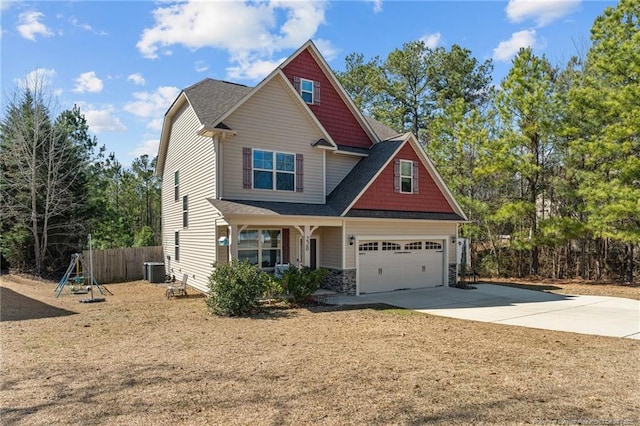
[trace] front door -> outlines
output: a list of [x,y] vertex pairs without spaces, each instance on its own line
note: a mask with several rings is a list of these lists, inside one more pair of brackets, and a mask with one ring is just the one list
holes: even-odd
[[311,238],[310,241],[310,268],[314,270],[318,268],[317,261],[317,238]]
[[[317,269],[319,265],[318,237],[313,235],[309,240],[309,267],[312,269]],[[304,254],[305,246],[304,242],[302,238],[300,238],[299,250],[299,265],[303,267],[304,261]]]

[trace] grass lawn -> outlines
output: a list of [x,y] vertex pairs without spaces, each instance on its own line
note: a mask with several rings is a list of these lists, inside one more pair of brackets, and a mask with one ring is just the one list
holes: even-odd
[[438,317],[379,306],[345,309],[327,306],[287,309],[276,306],[253,318],[218,318],[208,314],[203,298],[190,291],[191,297],[166,300],[163,286],[140,282],[105,286],[112,292],[104,303],[82,304],[67,289],[56,300],[52,283],[5,275],[1,280],[0,309],[1,354],[0,420],[4,425],[101,424],[187,425],[374,424],[636,424],[640,422],[640,341],[540,330]]

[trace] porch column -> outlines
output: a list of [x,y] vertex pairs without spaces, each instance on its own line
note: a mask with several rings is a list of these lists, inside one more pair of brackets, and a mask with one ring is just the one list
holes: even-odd
[[314,231],[318,229],[319,226],[305,225],[301,228],[300,226],[294,225],[294,226],[302,236],[303,244],[303,253],[302,255],[303,259],[302,266],[310,266],[310,238]]
[[239,226],[236,224],[232,224],[228,226],[229,234],[229,244],[228,248],[229,252],[229,262],[232,259],[238,259],[238,239],[239,233],[247,227],[246,225]]

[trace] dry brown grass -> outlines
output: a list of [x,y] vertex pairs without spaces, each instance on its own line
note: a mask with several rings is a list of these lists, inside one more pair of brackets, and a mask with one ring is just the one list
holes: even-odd
[[472,424],[571,424],[579,421],[590,424],[635,424],[640,422],[639,341],[523,328],[437,317],[378,306],[347,310],[333,307],[273,308],[255,318],[220,318],[209,315],[202,297],[166,300],[162,286],[141,282],[106,286],[115,294],[102,304],[80,304],[67,290],[56,300],[52,284],[5,276],[2,280],[0,323],[2,353],[0,401],[2,423],[7,425],[96,424],[156,425],[201,424]]

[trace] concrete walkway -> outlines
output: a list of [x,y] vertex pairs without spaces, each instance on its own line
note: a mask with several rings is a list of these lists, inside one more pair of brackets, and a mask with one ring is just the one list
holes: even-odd
[[370,294],[359,296],[329,295],[326,303],[342,305],[381,303],[439,316],[536,328],[596,335],[640,339],[640,301],[631,299],[597,296],[573,296],[528,290],[489,284],[473,284],[478,288],[466,290],[446,287]]

